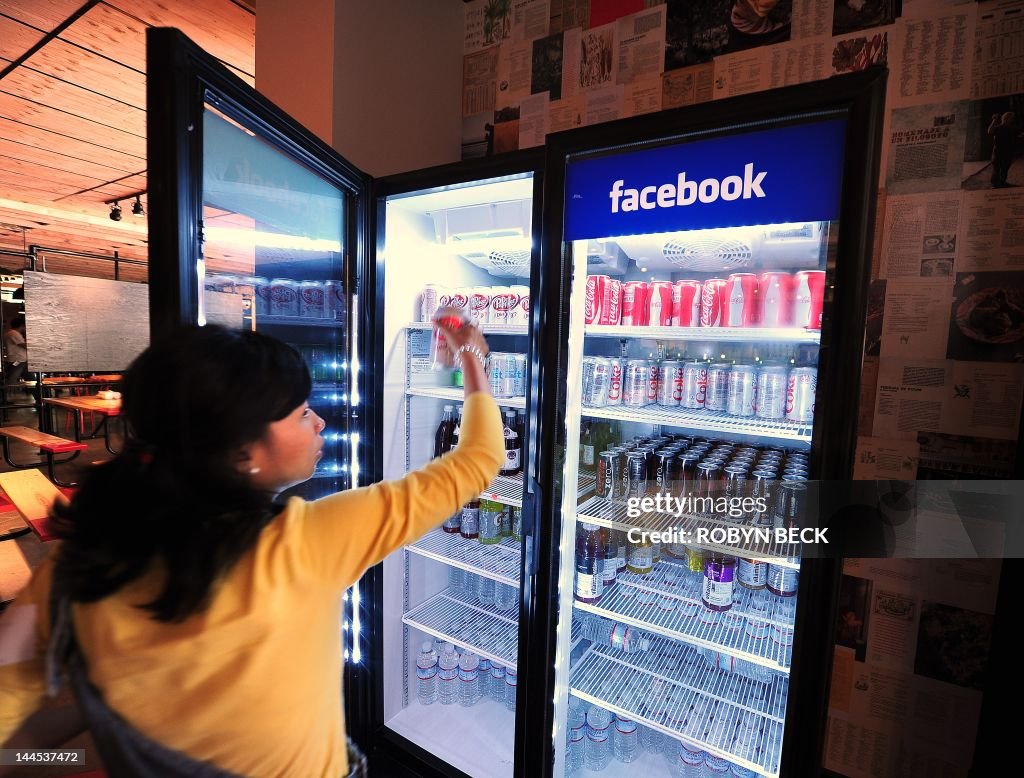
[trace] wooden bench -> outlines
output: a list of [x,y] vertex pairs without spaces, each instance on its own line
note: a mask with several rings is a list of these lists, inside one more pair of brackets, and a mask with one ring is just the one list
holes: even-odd
[[[74,486],[74,484],[60,481],[54,471],[55,464],[64,464],[78,457],[80,452],[88,448],[87,444],[44,433],[27,426],[0,426],[0,437],[2,437],[3,455],[7,464],[16,469],[38,468],[38,462],[30,463],[18,463],[12,460],[10,449],[10,440],[14,439],[38,448],[46,457],[48,475],[51,481],[60,486]],[[54,454],[71,453],[69,457],[59,460],[54,460]]]
[[37,469],[0,473],[0,487],[25,521],[43,542],[55,539],[50,527],[49,513],[53,502],[64,494]]

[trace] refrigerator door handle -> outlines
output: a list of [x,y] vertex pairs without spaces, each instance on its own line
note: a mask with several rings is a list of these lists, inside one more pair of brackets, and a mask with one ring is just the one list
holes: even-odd
[[537,574],[539,562],[537,557],[535,540],[538,524],[538,506],[542,503],[541,496],[541,486],[535,478],[528,477],[528,488],[524,490],[523,501],[524,547],[525,562],[524,567],[525,574],[532,577]]

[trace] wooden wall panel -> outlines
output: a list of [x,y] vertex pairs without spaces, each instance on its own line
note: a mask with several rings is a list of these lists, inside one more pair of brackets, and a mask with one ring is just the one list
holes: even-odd
[[48,32],[66,20],[83,4],[83,0],[1,0],[0,5],[0,12],[16,19],[26,24]]
[[73,192],[103,184],[104,180],[82,175],[67,171],[50,168],[44,168],[40,165],[27,162],[8,156],[0,154],[0,169],[19,174],[59,183]]
[[25,66],[72,83],[140,109],[145,110],[145,75],[141,73],[59,39],[51,41],[25,61]]
[[92,51],[112,58],[140,72],[145,72],[145,24],[104,3],[94,7],[60,35],[61,39],[80,45]]
[[0,117],[39,128],[95,143],[110,149],[118,149],[141,159],[146,158],[146,141],[144,137],[105,126],[80,117],[9,94],[0,94]]
[[[23,124],[18,124],[0,116],[0,138],[11,140],[45,149],[57,149],[62,155],[81,160],[88,160],[120,172],[121,175],[134,173],[146,167],[145,158],[104,148],[96,144],[57,134],[47,130],[42,130]],[[111,176],[108,180],[120,176]]]
[[0,16],[0,57],[13,61],[41,39],[44,33],[27,26],[17,21]]

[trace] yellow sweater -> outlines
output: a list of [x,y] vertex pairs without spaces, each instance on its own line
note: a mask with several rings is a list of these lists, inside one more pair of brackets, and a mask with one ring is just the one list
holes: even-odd
[[[241,775],[339,778],[348,772],[341,689],[340,596],[369,567],[438,524],[487,485],[504,461],[502,426],[497,406],[488,394],[474,393],[465,402],[459,446],[451,453],[398,480],[343,492],[310,503],[295,497],[261,535],[255,547],[238,562],[219,587],[210,608],[178,625],[156,622],[133,605],[153,597],[156,581],[151,575],[98,602],[72,608],[76,635],[93,680],[110,706],[146,735],[172,748]],[[43,655],[48,638],[47,606],[51,566],[48,561],[39,566],[31,582],[0,621],[0,632],[20,616],[36,616],[35,656],[12,662],[0,652],[0,744],[40,703],[44,694]]]

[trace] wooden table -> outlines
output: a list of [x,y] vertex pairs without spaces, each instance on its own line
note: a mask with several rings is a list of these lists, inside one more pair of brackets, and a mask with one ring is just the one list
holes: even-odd
[[110,441],[110,433],[108,421],[111,417],[119,417],[121,413],[121,399],[106,400],[96,396],[83,396],[79,397],[43,398],[43,404],[48,407],[47,418],[49,422],[48,427],[52,430],[54,425],[52,415],[54,407],[60,407],[74,411],[74,422],[75,440],[80,442],[83,438],[82,429],[82,413],[87,411],[97,413],[103,417],[93,430],[84,438],[89,439],[97,437],[102,429],[106,449],[112,454],[116,454],[120,452],[112,448]]

